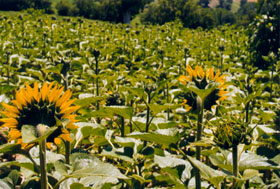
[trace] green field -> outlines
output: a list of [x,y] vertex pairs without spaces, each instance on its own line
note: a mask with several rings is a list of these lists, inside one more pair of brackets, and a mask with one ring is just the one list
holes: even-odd
[[[183,28],[181,24],[172,22],[162,26],[142,25],[136,24],[130,27],[126,25],[75,18],[47,15],[34,11],[31,15],[22,11],[18,17],[15,12],[0,12],[0,140],[0,186],[4,188],[178,188],[218,188],[279,188],[280,148],[279,126],[280,92],[279,82],[280,66],[279,61],[273,62],[273,71],[258,69],[251,65],[252,58],[248,43],[247,29],[225,26],[208,30]],[[274,61],[272,54],[269,60]]]

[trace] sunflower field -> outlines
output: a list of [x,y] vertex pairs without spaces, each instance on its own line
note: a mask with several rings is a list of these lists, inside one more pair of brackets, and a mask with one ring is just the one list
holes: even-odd
[[252,188],[280,188],[280,64],[276,54],[271,53],[265,58],[272,66],[267,70],[258,69],[251,64],[253,56],[249,50],[249,38],[245,28],[235,28],[227,26],[209,30],[183,28],[180,23],[169,23],[162,26],[137,25],[130,27],[126,25],[94,21],[80,18],[58,17],[35,11],[31,13],[20,13],[16,16],[0,16],[0,188],[84,189],[89,188]]

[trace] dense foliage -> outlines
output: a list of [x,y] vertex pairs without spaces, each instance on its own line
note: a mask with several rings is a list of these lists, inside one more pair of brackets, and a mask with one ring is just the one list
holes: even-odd
[[268,68],[272,69],[274,62],[279,58],[280,38],[280,32],[279,34],[280,28],[280,0],[264,0],[259,2],[258,7],[260,15],[254,21],[251,25],[250,32],[250,41],[252,56],[252,63],[256,66],[263,69],[268,69]]
[[[251,66],[251,54],[248,48],[249,39],[244,28],[236,29],[229,27],[208,30],[183,28],[180,23],[171,23],[160,26],[149,26],[139,25],[128,28],[127,25],[107,23],[77,18],[67,18],[44,15],[35,11],[32,15],[25,13],[16,17],[5,16],[0,18],[0,101],[9,104],[23,103],[32,97],[25,98],[26,92],[36,88],[35,81],[40,85],[46,82],[54,82],[72,91],[72,96],[77,99],[64,107],[73,103],[81,108],[77,111],[76,124],[79,128],[67,133],[67,141],[54,144],[47,150],[46,161],[47,180],[53,188],[158,188],[195,188],[198,180],[202,188],[279,188],[280,148],[279,126],[280,92],[279,80],[280,68],[279,60],[276,55],[273,60],[273,73]],[[36,144],[50,136],[58,127],[62,128],[70,122],[66,120],[59,121],[42,135],[37,136],[29,125],[22,125],[20,135],[25,143],[35,145],[31,148],[23,148],[12,140],[9,128],[1,126],[0,165],[0,187],[5,188],[15,188],[19,185],[23,188],[40,188],[39,181],[42,177],[41,154]],[[1,102],[1,118],[6,123],[0,123],[13,127],[6,118],[16,116],[6,109],[17,110]],[[42,111],[47,110],[49,102],[42,96],[43,101],[36,103],[36,110],[42,106]],[[42,93],[46,95],[48,90],[46,86]],[[22,108],[18,115],[27,110]],[[21,87],[27,88],[15,93]],[[53,92],[64,88],[58,87]]]
[[130,23],[130,21],[134,19],[141,23],[161,24],[159,25],[172,21],[179,21],[183,23],[184,27],[194,28],[201,27],[207,29],[226,24],[248,25],[256,17],[256,3],[243,1],[240,2],[240,9],[236,12],[232,11],[233,4],[232,0],[220,0],[218,5],[215,7],[209,7],[210,0],[155,0],[157,1],[149,0],[71,0],[59,0],[55,1],[45,0],[12,0],[8,1],[4,0],[0,0],[0,10],[20,10],[29,8],[42,9],[49,13],[55,12],[60,15],[65,16],[78,16],[91,19],[114,22],[115,23]]
[[53,11],[51,7],[52,5],[52,1],[50,0],[0,0],[0,10],[13,10],[17,11],[29,8],[40,9],[41,9],[45,10],[46,13],[53,13]]

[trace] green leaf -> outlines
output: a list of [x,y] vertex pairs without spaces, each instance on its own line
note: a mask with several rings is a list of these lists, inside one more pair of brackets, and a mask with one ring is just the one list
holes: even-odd
[[154,158],[154,162],[159,165],[158,166],[162,168],[171,167],[175,167],[179,165],[184,165],[185,167],[185,168],[182,174],[183,180],[185,180],[191,178],[191,171],[192,167],[191,164],[187,161],[179,158],[173,157],[170,155],[164,156],[166,157],[160,156],[155,155]]
[[[239,162],[239,170],[242,171],[246,170],[247,169],[263,170],[272,169],[280,169],[280,166],[275,166],[269,163],[268,159],[266,157],[260,156],[252,152],[244,152],[243,154],[242,152]],[[229,162],[232,162],[231,156],[229,156],[228,159]]]
[[155,115],[162,112],[163,111],[170,109],[175,109],[181,106],[179,105],[172,105],[174,104],[166,105],[162,105],[152,104],[147,105],[149,106],[153,113]]
[[105,163],[94,157],[88,154],[79,153],[75,153],[71,155],[71,161],[73,165],[74,170],[71,174],[65,175],[66,178],[80,178],[80,183],[84,185],[90,185],[94,188],[101,186],[106,183],[117,183],[119,178],[120,179],[128,179],[128,177],[127,177],[120,172],[117,168],[112,165],[108,163]]
[[160,144],[168,146],[171,144],[176,144],[179,140],[180,138],[173,129],[173,131],[169,129],[160,129],[154,132],[148,133],[135,132],[128,134],[129,137],[136,138],[147,141],[154,142],[158,144]]
[[38,143],[44,140],[54,132],[57,128],[58,127],[51,127],[46,130],[44,135],[37,137],[37,132],[35,127],[31,125],[23,125],[22,128],[21,133],[22,131],[22,139],[23,143],[31,144],[34,143]]
[[108,106],[104,107],[104,108],[107,113],[108,111],[112,113],[110,114],[117,115],[124,117],[126,119],[131,119],[133,115],[133,109],[132,107],[124,106]]
[[220,184],[224,179],[227,175],[220,171],[212,169],[212,168],[197,160],[191,157],[187,156],[189,160],[196,168],[200,170],[201,175],[203,179],[207,180],[215,186],[215,187],[220,188]]
[[73,183],[70,185],[70,189],[90,189],[90,187],[85,187],[83,184],[79,183]]
[[0,85],[0,89],[1,93],[0,94],[5,94],[12,91],[16,90],[18,87],[16,86],[4,85]]
[[137,88],[126,88],[128,87],[121,89],[124,90],[128,91],[134,95],[140,98],[140,99],[144,98],[144,93],[145,95],[144,90],[145,89]]
[[60,75],[63,65],[64,64],[59,64],[55,66],[49,66],[49,67],[45,69],[41,69],[44,71],[42,72],[49,73],[55,73]]
[[75,104],[78,105],[82,106],[83,107],[89,106],[91,104],[96,103],[105,99],[105,97],[89,97],[85,98],[81,98],[75,101]]
[[16,166],[25,168],[35,173],[35,171],[33,163],[28,162],[24,162],[10,161],[11,162],[6,162],[0,163],[0,167],[7,166]]
[[0,188],[3,189],[12,189],[12,187],[10,187],[7,183],[2,180],[0,180]]
[[243,174],[242,179],[244,180],[248,180],[254,177],[259,175],[259,171],[258,170],[250,169],[246,169]]
[[0,146],[0,153],[7,153],[11,154],[20,153],[21,151],[21,145],[19,144],[14,144],[6,143],[8,144],[4,144]]
[[278,164],[280,164],[280,154],[279,154],[272,159],[271,160]]
[[80,131],[84,139],[85,138],[89,136],[92,135],[104,136],[105,135],[104,128],[102,127],[98,124],[82,122],[80,122],[75,125],[79,126]]
[[114,148],[110,151],[103,150],[101,154],[102,156],[111,157],[109,158],[114,158],[118,159],[123,160],[132,164],[134,163],[133,159],[125,155],[125,148],[116,149]]
[[212,87],[208,89],[199,89],[195,87],[191,86],[187,88],[189,89],[196,94],[201,98],[202,102],[204,102],[207,97],[216,89],[216,87]]
[[36,128],[34,126],[30,125],[23,125],[21,130],[22,134],[22,142],[25,143],[31,143],[35,140],[37,139],[37,135]]
[[8,178],[10,178],[14,187],[17,185],[18,181],[20,176],[18,171],[16,170],[11,170],[11,171],[8,176]]
[[138,175],[134,174],[133,173],[132,177],[137,180],[142,184],[148,183],[153,181],[151,180],[147,180],[144,178]]
[[66,164],[61,161],[56,161],[54,164],[55,170],[61,174],[62,175],[68,174],[67,173],[67,167],[64,165]]

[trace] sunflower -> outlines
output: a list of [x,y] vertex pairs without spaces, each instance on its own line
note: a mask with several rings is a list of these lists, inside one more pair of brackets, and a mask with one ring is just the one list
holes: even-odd
[[[203,69],[201,66],[196,66],[194,70],[188,65],[186,69],[188,73],[188,76],[182,75],[179,77],[179,81],[184,85],[191,85],[199,89],[208,89],[214,87],[216,88],[206,97],[204,104],[205,109],[210,110],[219,102],[217,101],[222,101],[226,99],[227,97],[228,96],[224,96],[228,93],[224,90],[228,87],[225,83],[225,75],[220,75],[220,71],[219,70],[215,73],[213,69],[214,68],[211,68],[207,69],[205,73]],[[184,99],[182,104],[184,105],[187,110],[188,111],[197,109],[196,108],[196,101],[197,95],[192,92],[186,92],[188,93],[183,93],[182,95]]]
[[11,101],[11,106],[5,103],[1,103],[5,109],[5,111],[0,112],[7,117],[0,119],[0,123],[3,123],[1,127],[7,127],[11,129],[8,135],[9,141],[13,141],[14,140],[18,143],[22,144],[23,148],[27,145],[22,143],[22,137],[21,130],[23,125],[31,125],[35,127],[40,124],[45,125],[49,127],[56,125],[57,119],[60,120],[68,119],[68,123],[65,127],[59,126],[47,139],[47,146],[50,147],[51,143],[60,144],[62,140],[71,142],[70,133],[71,129],[75,129],[78,127],[73,123],[77,122],[74,112],[79,109],[79,106],[72,106],[72,103],[76,100],[74,99],[70,100],[72,93],[70,90],[63,92],[64,88],[54,84],[54,82],[50,83],[49,85],[45,82],[40,90],[36,81],[32,87],[26,83],[25,87],[16,92],[16,99]]

